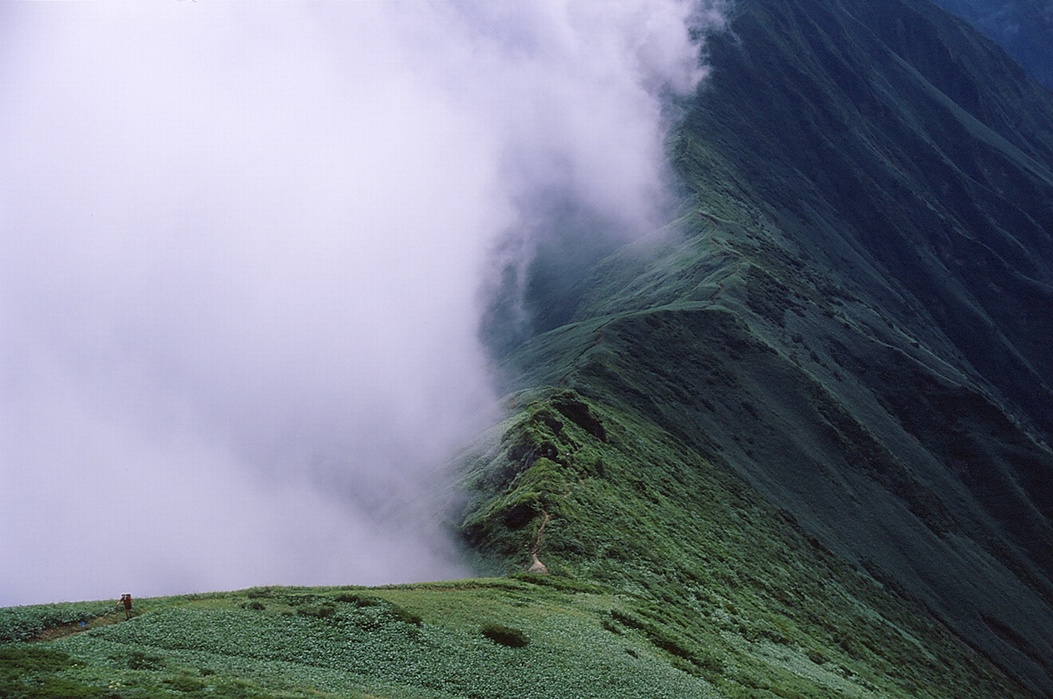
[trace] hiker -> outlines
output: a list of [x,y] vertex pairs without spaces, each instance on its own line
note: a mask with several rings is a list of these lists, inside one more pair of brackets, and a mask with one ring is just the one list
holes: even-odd
[[120,603],[124,603],[123,604],[125,611],[126,619],[130,618],[132,611],[132,596],[128,593],[126,593],[121,595]]

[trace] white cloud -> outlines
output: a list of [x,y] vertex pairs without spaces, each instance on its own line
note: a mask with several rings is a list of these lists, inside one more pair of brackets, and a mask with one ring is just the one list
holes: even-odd
[[0,499],[0,604],[281,583],[371,583],[463,574],[430,515],[431,478],[454,449],[495,418],[487,358],[478,338],[481,298],[494,244],[533,215],[529,207],[551,193],[615,222],[618,236],[645,234],[663,205],[663,92],[691,90],[703,74],[687,30],[692,8],[674,0],[614,3],[81,4],[6,7],[0,40],[0,296]]

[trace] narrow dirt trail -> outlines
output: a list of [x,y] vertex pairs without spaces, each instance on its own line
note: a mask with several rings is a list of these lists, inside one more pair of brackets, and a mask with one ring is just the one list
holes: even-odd
[[544,530],[551,518],[550,514],[546,510],[542,509],[542,520],[537,533],[531,552],[532,560],[532,564],[528,571],[531,573],[539,573],[543,574],[548,572],[547,568],[540,560],[538,556],[543,539]]
[[91,629],[114,624],[124,620],[122,612],[112,612],[81,622],[75,622],[48,627],[35,636],[27,640],[32,643],[53,641],[87,631]]

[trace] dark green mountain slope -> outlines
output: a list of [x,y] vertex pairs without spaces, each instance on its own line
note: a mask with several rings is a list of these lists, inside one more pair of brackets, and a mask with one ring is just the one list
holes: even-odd
[[[685,648],[725,647],[736,666],[749,667],[712,615],[725,598],[742,614],[739,639],[773,623],[799,652],[846,629],[856,638],[860,614],[879,620],[865,665],[900,670],[898,691],[917,695],[918,647],[940,659],[958,642],[1040,696],[1053,694],[1053,362],[1053,96],[975,31],[926,3],[903,0],[739,0],[730,31],[709,43],[714,75],[671,145],[687,201],[670,242],[623,250],[594,264],[572,289],[531,299],[539,318],[570,319],[535,336],[507,358],[511,389],[530,389],[501,433],[473,460],[469,481],[477,494],[466,509],[464,536],[489,559],[526,567],[533,551],[551,568],[643,589],[664,600],[664,623],[694,635]],[[924,639],[897,617],[937,623],[945,636]],[[878,601],[855,587],[872,577],[887,594]],[[934,696],[959,696],[962,689],[932,684]],[[830,554],[856,567],[834,575]],[[891,637],[911,638],[911,651],[896,652]],[[717,473],[735,474],[749,485],[743,490]],[[674,616],[697,613],[694,626]],[[691,650],[687,661],[706,667]]]
[[1049,88],[1053,88],[1053,32],[1053,5],[1046,0],[936,0],[936,4],[973,24],[982,33],[1000,45],[1038,80]]

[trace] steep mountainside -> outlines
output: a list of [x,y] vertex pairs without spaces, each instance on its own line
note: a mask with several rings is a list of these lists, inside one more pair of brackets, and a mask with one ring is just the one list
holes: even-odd
[[[595,263],[568,292],[540,284],[532,301],[539,332],[506,359],[510,390],[522,390],[514,416],[473,461],[469,481],[480,495],[469,503],[463,529],[468,542],[492,561],[528,566],[533,552],[551,568],[646,586],[653,575],[677,581],[672,598],[692,600],[704,618],[714,599],[740,586],[759,596],[736,606],[753,621],[775,608],[793,631],[812,638],[854,627],[851,610],[867,610],[888,625],[903,603],[988,660],[1037,696],[1053,695],[1053,361],[1053,97],[990,42],[931,4],[910,0],[739,0],[729,31],[710,42],[713,81],[693,105],[671,147],[687,203],[664,244],[637,245]],[[838,593],[823,588],[829,551],[882,585],[890,600],[862,602],[851,575],[830,577]],[[911,660],[890,651],[875,663],[901,668]],[[710,472],[714,468],[748,482],[745,492]],[[820,554],[795,546],[792,531],[810,539]]]
[[1053,89],[1053,53],[1050,49],[1053,44],[1053,5],[1045,0],[936,0],[936,4],[973,24],[982,33],[1000,45],[1037,79],[1046,86]]

